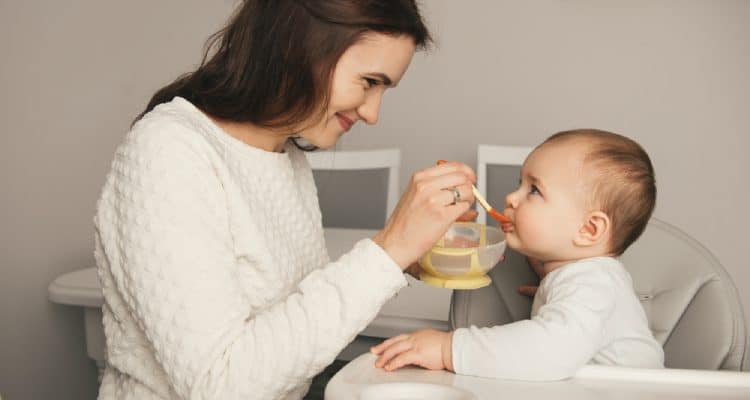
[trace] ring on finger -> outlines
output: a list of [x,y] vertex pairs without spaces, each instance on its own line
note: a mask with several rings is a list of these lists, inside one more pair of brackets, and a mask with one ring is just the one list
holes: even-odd
[[451,204],[449,205],[455,205],[457,202],[461,201],[461,194],[458,188],[456,187],[454,187],[450,189],[452,192],[453,196],[453,200]]

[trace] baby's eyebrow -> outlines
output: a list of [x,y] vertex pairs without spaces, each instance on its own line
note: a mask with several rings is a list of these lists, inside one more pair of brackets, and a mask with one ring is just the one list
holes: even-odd
[[540,189],[544,189],[544,185],[540,178],[537,177],[533,175],[528,175],[528,179],[534,184],[538,186]]

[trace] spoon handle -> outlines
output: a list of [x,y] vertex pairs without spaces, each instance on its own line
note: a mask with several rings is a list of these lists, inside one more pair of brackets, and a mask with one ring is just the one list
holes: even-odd
[[[472,185],[472,192],[474,196],[477,201],[485,210],[488,214],[496,220],[501,223],[508,223],[512,222],[508,217],[497,211],[492,207],[489,204],[486,200],[474,185]],[[436,165],[441,165],[447,162],[444,160],[438,160]]]

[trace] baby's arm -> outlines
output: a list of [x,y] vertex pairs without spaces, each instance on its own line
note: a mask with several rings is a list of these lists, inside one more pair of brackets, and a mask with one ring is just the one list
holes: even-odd
[[374,366],[390,371],[409,365],[417,365],[428,369],[437,370],[447,369],[453,371],[451,346],[452,338],[452,332],[447,332],[430,329],[423,329],[412,333],[395,336],[372,348],[371,352],[379,356]]
[[545,287],[547,302],[532,319],[489,328],[470,327],[455,330],[452,340],[452,361],[455,372],[461,374],[497,378],[532,380],[556,380],[570,377],[582,366],[589,362],[606,341],[605,323],[614,306],[610,276],[604,271],[588,268],[580,269],[574,267],[566,271],[561,270]]

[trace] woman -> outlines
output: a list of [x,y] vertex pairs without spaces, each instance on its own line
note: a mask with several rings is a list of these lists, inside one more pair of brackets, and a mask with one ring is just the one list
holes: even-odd
[[470,207],[473,172],[466,165],[451,163],[417,172],[384,229],[370,239],[363,240],[337,261],[328,260],[314,182],[300,144],[327,149],[356,122],[376,123],[383,91],[399,83],[416,49],[427,45],[430,38],[413,0],[247,0],[214,39],[200,68],[158,91],[117,151],[98,205],[96,217],[96,259],[106,301],[103,307],[108,363],[100,390],[100,399],[169,399],[302,398],[311,380],[374,318],[381,306],[406,284],[402,271],[413,263]]

